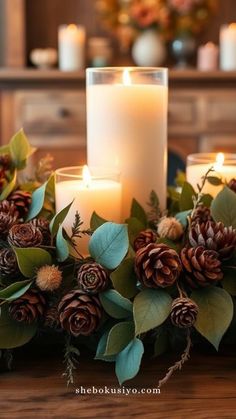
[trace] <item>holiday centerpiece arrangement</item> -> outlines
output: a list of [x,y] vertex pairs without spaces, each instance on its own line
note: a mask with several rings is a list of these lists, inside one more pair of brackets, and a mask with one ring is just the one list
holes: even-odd
[[[19,131],[11,140],[9,144],[0,148],[0,339],[1,355],[10,361],[12,349],[22,346],[41,335],[46,331],[65,340],[66,381],[73,384],[73,375],[82,345],[87,346],[95,359],[114,363],[116,374],[120,384],[134,377],[139,371],[145,350],[153,358],[171,350],[177,355],[183,350],[180,360],[170,368],[165,377],[159,381],[159,387],[166,382],[175,370],[180,369],[190,355],[190,348],[194,342],[209,342],[217,351],[221,342],[235,343],[235,322],[234,299],[236,295],[236,180],[232,179],[226,186],[210,169],[204,176],[196,192],[182,175],[177,178],[178,188],[169,188],[168,208],[164,214],[160,212],[158,197],[153,190],[150,195],[150,210],[147,214],[135,198],[132,203],[130,217],[122,224],[115,224],[93,212],[89,229],[84,230],[80,214],[76,213],[70,236],[62,226],[72,203],[58,213],[55,213],[54,174],[50,172],[50,161],[46,159],[40,161],[30,179],[23,171],[33,151],[23,131]],[[209,195],[202,192],[207,181],[223,188],[214,199]],[[89,237],[89,256],[80,255],[80,238],[85,234]]]

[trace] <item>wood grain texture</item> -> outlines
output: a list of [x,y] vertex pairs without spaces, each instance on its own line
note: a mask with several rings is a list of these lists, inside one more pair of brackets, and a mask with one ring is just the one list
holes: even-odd
[[[15,372],[1,374],[0,387],[0,418],[8,419],[23,418],[31,418],[35,415],[39,418],[110,418],[123,418],[144,417],[148,419],[180,419],[184,418],[201,419],[234,419],[236,406],[235,382],[236,378],[235,356],[229,355],[194,355],[182,371],[177,373],[163,389],[160,395],[115,395],[75,395],[75,388],[67,389],[63,380],[60,375],[63,369],[61,362],[58,357],[35,354],[34,358],[27,356],[15,360]],[[112,364],[95,361],[90,363],[85,359],[81,359],[78,372],[76,386],[81,387],[102,386],[117,387],[117,383],[114,373]],[[173,362],[173,357],[163,357],[156,360],[144,361],[140,375],[126,386],[128,387],[143,388],[152,388],[157,386],[157,381],[164,373],[170,362]]]

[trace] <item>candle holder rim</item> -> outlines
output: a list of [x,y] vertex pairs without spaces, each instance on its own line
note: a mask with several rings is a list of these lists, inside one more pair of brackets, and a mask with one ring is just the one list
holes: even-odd
[[[221,152],[212,152],[206,153],[202,152],[204,153],[194,153],[187,156],[187,164],[192,164],[211,163],[215,163],[216,161],[216,156]],[[224,163],[232,163],[236,165],[236,153],[223,153],[224,155]]]
[[[112,169],[112,170],[108,167],[92,166],[88,166],[89,172],[90,170],[91,176],[95,179],[102,179],[116,177],[118,181],[120,175],[120,171]],[[83,175],[82,173],[85,165],[80,165],[76,166],[67,166],[59,168],[55,170],[55,175],[72,179],[83,179]],[[81,170],[81,173],[73,174],[68,172],[75,170],[76,170],[78,171]],[[92,171],[99,170],[101,174],[97,174]]]
[[105,72],[109,73],[117,71],[123,71],[128,70],[135,73],[147,72],[148,73],[159,72],[168,73],[169,69],[166,67],[147,67],[127,66],[117,66],[113,67],[112,66],[108,67],[90,67],[86,68],[86,73],[94,72],[93,73]]

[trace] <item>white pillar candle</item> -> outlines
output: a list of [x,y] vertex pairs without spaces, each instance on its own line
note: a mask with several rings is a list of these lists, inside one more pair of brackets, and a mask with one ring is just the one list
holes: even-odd
[[[76,175],[79,168],[70,168],[60,169],[55,172],[59,181],[56,181],[56,211],[59,212],[74,200],[74,201],[65,220],[64,221],[63,226],[69,235],[71,235],[72,227],[75,220],[76,211],[78,211],[83,222],[81,229],[86,230],[90,228],[90,222],[91,216],[94,210],[100,216],[110,221],[121,223],[121,183],[112,179],[101,177],[90,177],[85,165],[84,176]],[[78,240],[78,251],[84,255],[88,254],[88,236],[84,236]]]
[[[188,156],[187,161],[187,165],[186,174],[187,180],[193,187],[197,192],[197,184],[201,185],[203,177],[211,167],[215,169],[208,175],[211,176],[221,178],[224,183],[228,183],[231,179],[236,178],[236,155],[226,155],[227,157],[222,153],[218,153],[217,155],[211,153],[207,154],[203,154],[199,153]],[[211,195],[214,197],[222,190],[223,185],[217,186],[213,185],[207,181],[202,192]],[[192,162],[195,160],[195,163]]]
[[198,55],[197,66],[200,71],[213,71],[217,69],[218,67],[218,61],[219,49],[214,43],[210,42],[206,43],[208,44],[202,45],[198,48]]
[[234,70],[236,70],[236,23],[233,23],[229,25],[225,25],[221,28],[220,35],[220,66],[221,70],[229,71]]
[[67,25],[63,25],[59,27],[58,37],[59,55],[59,66],[60,70],[65,71],[73,71],[82,70],[85,66],[85,28],[74,24]]
[[120,171],[123,191],[122,202],[122,213],[123,219],[129,215],[132,198],[137,199],[145,208],[152,189],[158,194],[162,210],[166,207],[166,180],[167,158],[167,105],[168,99],[167,76],[167,69],[145,69],[139,68],[117,69],[111,68],[107,69],[87,69],[87,149],[89,165],[97,165],[115,167]]

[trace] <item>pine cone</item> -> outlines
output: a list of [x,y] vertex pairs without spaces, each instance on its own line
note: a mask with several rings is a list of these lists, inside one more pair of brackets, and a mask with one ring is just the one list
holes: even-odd
[[0,155],[0,167],[5,170],[9,170],[11,166],[11,160],[10,155],[6,154],[4,155]]
[[18,266],[16,257],[14,252],[10,249],[1,249],[0,252],[0,277],[6,277],[10,278],[19,274],[20,274],[20,272]]
[[39,229],[41,231],[43,238],[43,240],[42,245],[47,246],[49,246],[51,243],[51,234],[49,228],[50,223],[49,222],[48,220],[41,218],[37,219],[37,217],[29,222],[31,224],[35,227]]
[[145,247],[140,249],[136,254],[135,261],[135,271],[139,279],[143,285],[149,288],[155,288],[162,287],[162,288],[173,285],[179,276],[181,271],[181,264],[180,259],[176,251],[170,248],[164,244],[150,244]]
[[155,243],[157,239],[157,234],[153,231],[149,229],[141,232],[140,232],[134,241],[134,250],[137,251],[142,248],[151,243]]
[[220,259],[225,260],[231,257],[236,247],[236,230],[231,227],[225,227],[223,223],[219,222],[217,223],[209,221],[205,224],[200,224],[198,223],[193,226],[192,227],[189,234],[189,241],[192,247],[203,246],[207,249],[216,251],[219,253]]
[[19,213],[17,209],[14,204],[15,203],[12,203],[7,200],[2,200],[4,201],[0,201],[0,213],[4,213],[10,215],[14,217],[19,218]]
[[200,204],[192,214],[191,219],[191,224],[192,226],[198,224],[207,223],[208,221],[212,221],[211,213],[209,208],[205,207],[203,204]]
[[187,298],[180,297],[180,298],[175,299],[172,304],[171,316],[170,314],[172,324],[180,328],[188,328],[192,326],[193,326],[196,321],[197,316],[198,312],[198,308],[197,304],[193,301],[191,299]]
[[16,190],[11,193],[8,198],[8,201],[14,204],[17,209],[19,213],[20,218],[25,218],[25,217],[28,213],[31,202],[31,193],[26,191],[18,190]]
[[231,179],[227,186],[234,192],[236,193],[236,179],[234,178],[232,179]]
[[107,271],[99,264],[94,262],[92,263],[86,263],[81,265],[77,272],[77,281],[80,289],[86,293],[96,294],[103,291],[108,287],[109,281],[109,277]]
[[58,328],[60,323],[59,322],[59,317],[58,308],[54,306],[50,307],[45,311],[44,316],[45,321],[44,322],[45,327],[54,328]]
[[194,248],[183,248],[181,252],[181,259],[184,269],[186,282],[190,285],[191,288],[205,287],[210,285],[214,285],[223,278],[223,274],[221,270],[221,263],[217,256],[219,256],[217,252],[211,250],[207,250],[202,246],[198,246]]
[[11,215],[4,212],[0,212],[0,238],[3,240],[5,240],[10,230],[15,224],[19,222],[17,216]]
[[19,322],[24,322],[30,324],[42,317],[44,313],[45,309],[46,302],[44,296],[35,289],[29,289],[24,295],[10,303],[9,308],[9,313],[13,319]]
[[24,223],[26,224],[16,224],[10,229],[8,237],[8,241],[11,246],[18,247],[26,248],[27,247],[37,247],[41,246],[43,241],[43,237],[41,232],[40,230],[29,223]]
[[65,295],[62,299],[58,307],[59,314],[59,318],[61,325],[61,327],[74,336],[84,335],[87,336],[92,334],[99,326],[102,315],[103,310],[101,304],[99,300],[96,296],[91,296],[85,294],[79,290],[73,290]]

